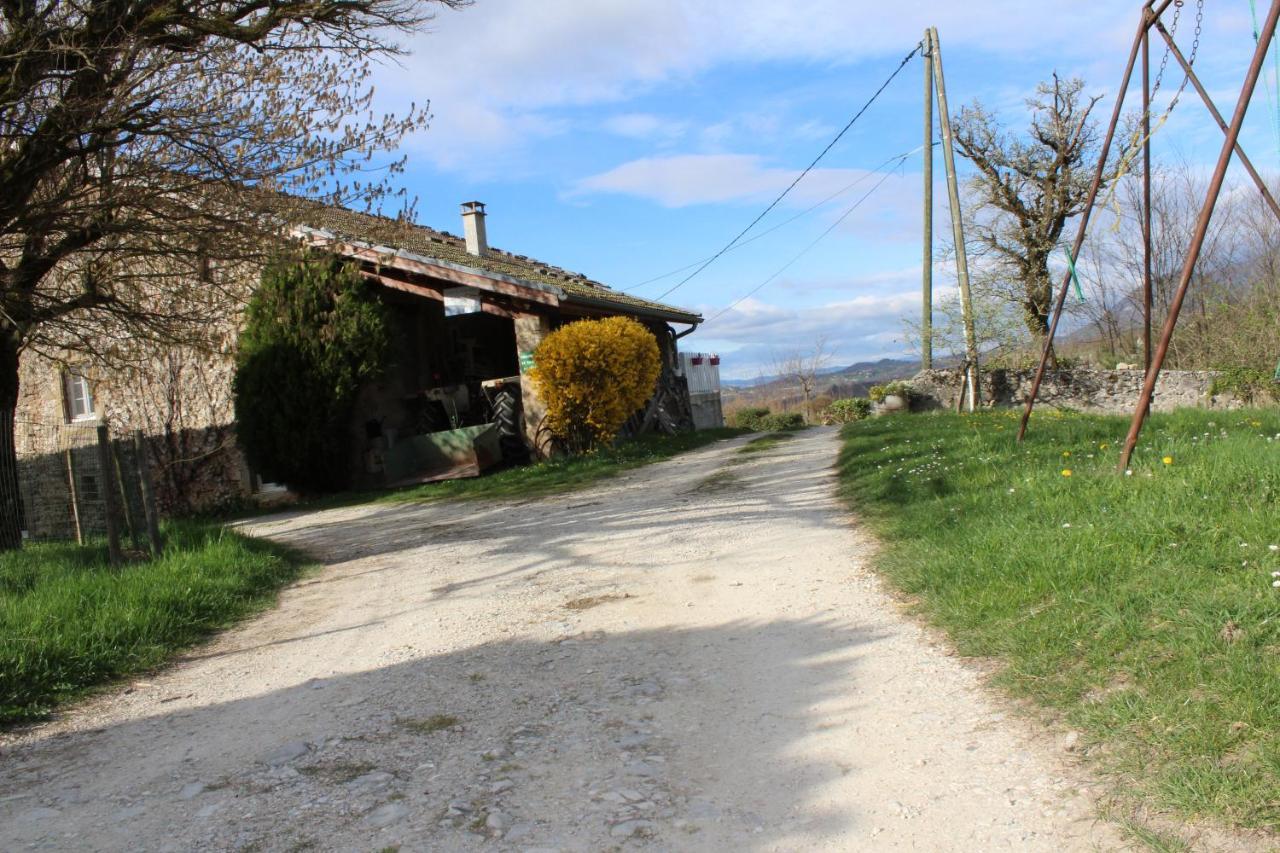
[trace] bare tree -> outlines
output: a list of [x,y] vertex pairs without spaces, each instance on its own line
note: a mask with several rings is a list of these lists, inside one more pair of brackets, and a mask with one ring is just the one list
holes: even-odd
[[994,115],[979,103],[963,109],[954,124],[955,140],[962,154],[978,168],[969,189],[981,208],[966,225],[967,234],[997,265],[1011,289],[1008,297],[1021,308],[1028,330],[1037,338],[1047,334],[1053,289],[1050,274],[1050,260],[1068,220],[1082,210],[1092,178],[1090,166],[1096,157],[1099,134],[1089,115],[1099,98],[1085,98],[1082,79],[1060,80],[1055,73],[1052,81],[1039,84],[1036,97],[1026,101],[1032,116],[1027,138],[1015,138],[1002,128]]
[[[18,358],[27,347],[64,359],[69,351],[99,362],[136,360],[140,341],[196,344],[238,305],[231,276],[216,274],[271,251],[282,227],[300,215],[298,196],[375,206],[389,197],[387,179],[404,161],[375,162],[429,117],[415,106],[401,116],[373,114],[369,80],[372,60],[400,52],[391,38],[425,22],[428,4],[409,0],[32,0],[0,3],[0,412],[13,412],[18,394]],[[0,549],[19,545],[17,498],[7,496],[0,508]],[[0,436],[0,476],[14,480],[12,435]],[[13,482],[0,483],[0,495],[17,495]],[[444,6],[461,6],[466,0],[430,0]]]
[[131,366],[122,374],[125,393],[115,404],[147,434],[146,450],[158,473],[156,487],[160,504],[167,512],[190,513],[202,505],[226,500],[228,496],[218,491],[241,475],[242,457],[231,452],[236,444],[230,374],[234,367],[227,359],[186,347],[169,347],[150,364]]
[[[1083,304],[1069,306],[1073,312],[1109,327],[1108,342],[1113,355],[1140,361],[1143,293],[1144,244],[1142,234],[1142,190],[1140,174],[1126,176],[1116,185],[1112,203],[1098,209],[1098,225],[1091,230],[1086,260],[1078,266],[1088,298]],[[1170,365],[1192,366],[1196,359],[1188,360],[1192,340],[1205,332],[1207,319],[1215,307],[1239,290],[1244,262],[1269,255],[1268,236],[1261,234],[1254,241],[1246,238],[1249,233],[1248,199],[1254,195],[1230,184],[1222,195],[1209,226],[1194,274],[1179,330],[1171,344]],[[1152,325],[1157,334],[1163,324],[1179,278],[1207,186],[1207,176],[1187,163],[1174,161],[1152,169],[1151,186]],[[1258,225],[1276,221],[1268,209],[1261,210],[1265,217],[1257,220]]]
[[803,351],[797,350],[781,356],[776,356],[774,360],[775,371],[779,377],[793,381],[799,385],[803,401],[804,413],[807,419],[812,417],[811,400],[818,385],[820,373],[830,362],[832,357],[827,347],[827,337],[819,336],[809,350]]

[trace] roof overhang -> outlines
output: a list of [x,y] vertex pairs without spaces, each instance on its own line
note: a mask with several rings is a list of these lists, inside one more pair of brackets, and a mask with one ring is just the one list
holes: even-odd
[[701,315],[653,303],[638,305],[627,301],[591,296],[549,285],[422,255],[411,251],[368,243],[307,226],[293,226],[292,234],[312,246],[322,247],[339,255],[372,264],[379,269],[392,269],[492,292],[554,307],[568,305],[696,326],[703,321]]
[[564,303],[591,308],[607,310],[670,322],[697,325],[704,320],[700,315],[655,305],[651,306],[636,305],[608,299],[600,299],[568,291],[563,298]]

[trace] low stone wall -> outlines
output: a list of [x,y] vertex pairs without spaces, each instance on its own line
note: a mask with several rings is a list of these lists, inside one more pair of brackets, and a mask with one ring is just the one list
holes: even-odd
[[[1131,413],[1141,391],[1144,375],[1141,369],[1106,370],[1080,368],[1046,372],[1037,400],[1037,406],[1109,413]],[[1241,407],[1241,402],[1230,394],[1210,395],[1215,372],[1167,370],[1161,373],[1152,402],[1153,411],[1166,411],[1187,407],[1228,409]],[[1007,407],[1025,405],[1036,371],[996,369],[982,372],[981,405],[988,407]],[[922,408],[955,408],[961,385],[962,374],[959,369],[922,371],[909,381],[920,397]]]

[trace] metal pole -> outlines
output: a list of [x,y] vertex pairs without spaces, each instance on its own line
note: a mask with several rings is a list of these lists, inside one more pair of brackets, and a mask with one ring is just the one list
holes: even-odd
[[1149,26],[1142,34],[1142,75],[1143,97],[1142,105],[1143,161],[1142,209],[1143,221],[1143,359],[1144,372],[1149,369],[1151,361],[1152,285],[1151,196],[1150,101],[1149,50]]
[[924,119],[923,178],[923,217],[921,363],[922,370],[929,370],[933,367],[932,294],[933,234],[933,127],[932,106],[934,82],[933,60],[930,33],[925,31],[926,46],[923,53],[924,85],[923,115]]
[[1162,365],[1204,241],[1248,107],[1255,88],[1280,16],[1280,0],[1272,0],[1270,10],[1260,32],[1255,51],[1238,100],[1204,203],[1200,212],[1179,280],[1153,361],[1145,376],[1143,388],[1121,454],[1119,470],[1127,469],[1150,404]]
[[968,408],[972,413],[979,401],[978,356],[967,260],[953,148],[953,137],[946,97],[945,79],[938,35],[936,27],[929,27],[930,47],[935,79],[935,87],[938,103],[938,114],[941,130],[944,165],[946,174],[956,258],[957,276],[961,296],[966,348],[966,374],[969,384]]
[[[1107,131],[1101,149],[1093,180],[1083,208],[1071,256],[1078,263],[1093,208],[1100,188],[1127,91],[1141,46],[1143,36],[1150,24],[1148,17],[1149,9],[1144,7],[1139,28],[1135,36]],[[1019,443],[1024,438],[1028,423],[1052,350],[1053,342],[1071,281],[1071,271],[1067,270],[1057,297],[1041,357],[1028,397],[1017,436]]]
[[[1228,125],[1184,56],[1173,41],[1172,37],[1160,22],[1156,22],[1156,27],[1169,45],[1172,55],[1176,58],[1212,116],[1224,134],[1228,131]],[[1266,202],[1276,216],[1280,219],[1280,205],[1267,187],[1265,182],[1237,141],[1234,154],[1251,177]]]

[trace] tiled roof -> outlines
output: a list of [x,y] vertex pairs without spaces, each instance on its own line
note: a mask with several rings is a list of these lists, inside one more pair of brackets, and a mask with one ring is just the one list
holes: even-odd
[[484,272],[495,273],[523,281],[552,286],[565,292],[570,301],[575,297],[601,302],[623,311],[668,315],[679,322],[698,323],[703,319],[695,312],[621,293],[587,277],[529,257],[510,253],[490,247],[486,255],[480,257],[467,253],[464,238],[416,224],[332,206],[318,205],[302,215],[305,224],[352,240],[384,246]]

